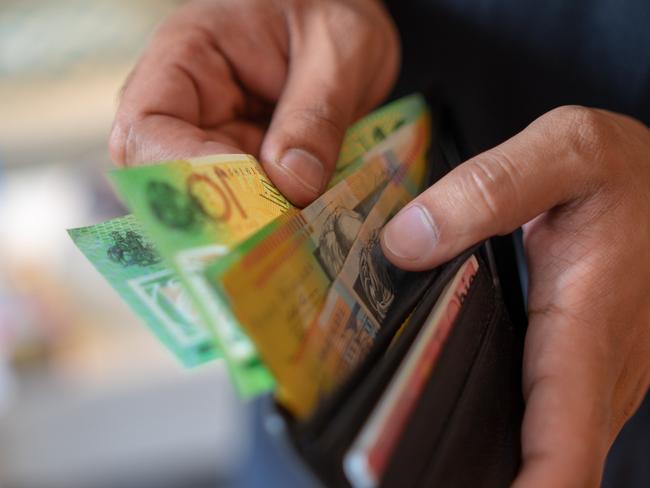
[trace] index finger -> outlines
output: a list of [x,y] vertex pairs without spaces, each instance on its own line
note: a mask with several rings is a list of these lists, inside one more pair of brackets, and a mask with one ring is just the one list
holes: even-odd
[[[172,18],[158,29],[123,90],[110,139],[110,148],[113,159],[120,164],[132,164],[171,157],[194,155],[219,152],[240,152],[244,149],[241,143],[233,138],[233,131],[219,131],[220,126],[234,119],[243,110],[245,103],[244,95],[236,83],[223,54],[216,49],[211,33],[201,26],[181,16]],[[247,142],[261,136],[252,124],[242,138]]]

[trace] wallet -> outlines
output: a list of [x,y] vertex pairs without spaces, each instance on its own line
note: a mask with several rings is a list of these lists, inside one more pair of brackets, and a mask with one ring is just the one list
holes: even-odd
[[[340,387],[321,400],[314,413],[304,421],[294,420],[269,397],[258,399],[254,407],[255,453],[245,468],[249,486],[412,487],[424,486],[463,487],[507,487],[516,475],[520,462],[520,431],[524,406],[521,387],[521,368],[526,319],[522,281],[516,264],[521,257],[516,234],[485,241],[433,270],[418,273],[393,270],[398,281],[397,296],[370,351]],[[434,132],[429,157],[430,179],[433,183],[469,155],[455,135],[450,117],[441,109],[434,111]]]

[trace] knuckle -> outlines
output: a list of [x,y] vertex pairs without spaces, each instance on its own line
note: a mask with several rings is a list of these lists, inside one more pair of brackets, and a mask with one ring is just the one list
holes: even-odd
[[171,58],[181,61],[188,60],[194,61],[203,59],[207,55],[211,48],[211,40],[207,34],[201,29],[194,29],[183,36],[183,38],[178,41],[170,51]]
[[338,17],[341,22],[341,32],[349,32],[356,31],[358,38],[364,41],[366,41],[377,37],[378,33],[373,23],[370,22],[363,12],[353,8],[347,8],[341,10]]
[[[379,23],[375,18],[371,19],[367,12],[363,11],[358,8],[348,7],[338,9],[334,14],[333,25],[337,25],[337,42],[353,48],[350,52],[363,53],[373,52],[373,46],[378,46],[384,44],[391,35],[392,31],[390,23]],[[354,33],[353,37],[349,33]]]
[[122,121],[118,118],[114,124],[109,137],[109,150],[112,160],[117,164],[123,166],[127,166],[136,164],[140,162],[137,158],[137,146],[139,125],[138,121],[130,121],[126,122]]
[[315,132],[319,137],[327,141],[338,141],[342,139],[345,131],[343,122],[344,118],[343,113],[329,104],[321,103],[288,111],[286,115],[287,119],[293,119],[300,136],[313,137]]
[[297,0],[292,4],[291,15],[300,20],[296,24],[307,30],[314,32],[327,38],[329,42],[341,47],[342,53],[353,53],[367,47],[384,35],[382,29],[378,29],[374,8],[352,2],[322,2],[322,0],[315,0],[308,2]]
[[606,118],[598,110],[580,106],[564,106],[555,109],[549,113],[551,122],[556,131],[560,131],[561,138],[567,145],[570,151],[589,164],[603,160],[609,128]]
[[114,162],[119,165],[123,165],[126,164],[126,156],[127,134],[122,125],[117,122],[113,126],[110,133],[108,144],[111,157]]
[[499,233],[509,231],[508,224],[511,220],[513,210],[518,207],[519,195],[517,184],[517,178],[518,170],[514,161],[504,152],[494,149],[480,156],[466,167],[463,184],[466,196],[475,208],[476,212],[484,222],[493,229],[496,222]]
[[326,3],[321,0],[313,0],[306,5],[303,0],[297,0],[297,4],[305,5],[309,9],[322,16],[333,25],[339,26],[341,31],[349,32],[348,29],[355,28],[355,34],[364,35],[369,35],[373,33],[369,27],[370,23],[367,14],[367,8],[353,2],[332,2]]

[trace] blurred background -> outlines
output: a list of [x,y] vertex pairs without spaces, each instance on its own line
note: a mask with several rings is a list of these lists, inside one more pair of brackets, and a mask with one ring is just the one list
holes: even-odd
[[133,314],[72,243],[64,229],[96,223],[125,213],[103,177],[110,164],[106,143],[120,87],[156,24],[178,3],[170,0],[75,0],[1,1],[0,6],[0,488],[228,486],[246,444],[247,433],[242,411],[220,362],[185,371]]

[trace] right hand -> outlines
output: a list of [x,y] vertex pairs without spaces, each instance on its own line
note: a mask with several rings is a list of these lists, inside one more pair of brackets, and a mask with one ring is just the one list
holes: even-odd
[[119,164],[132,165],[159,160],[219,153],[250,153],[257,156],[275,185],[296,205],[304,206],[320,195],[332,174],[345,130],[355,120],[381,102],[392,86],[399,67],[399,45],[396,30],[379,0],[208,0],[190,2],[177,11],[160,26],[125,86],[110,138],[110,148],[113,159]]

